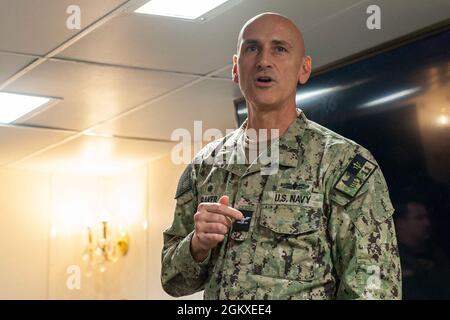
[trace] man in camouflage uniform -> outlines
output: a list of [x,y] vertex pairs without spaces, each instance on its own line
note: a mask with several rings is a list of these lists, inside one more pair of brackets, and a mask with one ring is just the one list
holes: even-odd
[[[161,280],[164,290],[172,296],[184,296],[204,289],[204,299],[401,299],[401,283],[400,264],[392,215],[393,209],[383,174],[370,152],[359,145],[307,119],[301,111],[297,111],[295,103],[296,86],[307,81],[311,71],[311,58],[304,54],[303,38],[299,30],[288,18],[272,13],[265,13],[254,18],[245,24],[239,36],[237,54],[234,58],[233,80],[239,84],[247,103],[249,117],[240,128],[223,138],[210,143],[197,154],[180,179],[175,197],[177,201],[173,223],[164,233]],[[274,161],[267,164],[249,157],[250,144],[247,129],[278,129],[279,136],[270,142],[277,145],[277,171],[263,171],[269,167],[273,168]],[[241,164],[231,160],[243,156],[249,164]]]

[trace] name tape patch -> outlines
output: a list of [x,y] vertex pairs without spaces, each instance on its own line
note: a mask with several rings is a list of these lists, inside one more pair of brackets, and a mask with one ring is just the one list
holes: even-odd
[[200,202],[217,202],[219,198],[219,196],[215,195],[202,195],[200,198]]

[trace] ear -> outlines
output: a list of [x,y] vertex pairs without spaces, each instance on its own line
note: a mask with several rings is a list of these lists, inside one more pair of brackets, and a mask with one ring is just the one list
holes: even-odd
[[237,84],[239,84],[238,70],[237,65],[237,55],[234,55],[233,57],[233,61],[232,76],[232,80]]
[[310,56],[306,56],[303,61],[303,63],[301,68],[299,72],[298,79],[299,84],[305,84],[308,80],[311,74],[311,66],[312,60]]

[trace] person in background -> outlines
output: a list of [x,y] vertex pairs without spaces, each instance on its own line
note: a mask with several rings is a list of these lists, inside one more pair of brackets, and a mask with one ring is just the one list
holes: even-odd
[[428,210],[424,202],[418,198],[411,198],[396,203],[396,210],[395,221],[402,269],[403,299],[407,300],[424,299],[450,299],[450,260],[446,255],[432,240],[432,227]]

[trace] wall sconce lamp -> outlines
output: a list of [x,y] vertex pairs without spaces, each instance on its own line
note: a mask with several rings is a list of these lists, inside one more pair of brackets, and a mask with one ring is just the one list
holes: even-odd
[[98,238],[94,237],[94,233],[92,225],[87,227],[88,238],[88,242],[83,252],[82,259],[84,262],[88,263],[90,268],[98,268],[99,271],[103,273],[107,270],[106,265],[109,261],[113,263],[117,262],[120,256],[124,256],[127,254],[129,247],[129,239],[128,235],[125,231],[121,231],[119,235],[116,239],[112,239],[110,229],[110,225],[107,219],[102,218],[99,227],[100,231],[100,235]]

